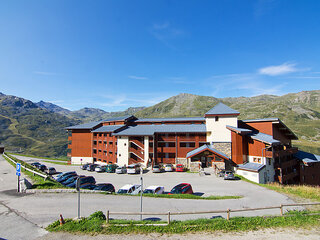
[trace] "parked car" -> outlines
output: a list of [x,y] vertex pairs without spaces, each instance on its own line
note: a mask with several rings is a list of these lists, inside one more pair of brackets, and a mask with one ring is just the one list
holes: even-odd
[[95,190],[104,191],[108,192],[113,193],[115,192],[115,190],[114,186],[110,183],[105,183],[101,184],[97,184],[95,188],[92,189]]
[[33,162],[35,163],[31,163],[32,166],[38,168],[40,168],[38,167],[42,164],[38,162]]
[[38,169],[42,171],[48,170],[47,169],[46,165],[42,164],[40,165],[39,165]]
[[135,174],[140,173],[140,166],[137,164],[130,164],[132,165],[128,165],[127,169],[127,173],[130,174]]
[[123,174],[127,172],[127,171],[126,167],[122,166],[121,168],[120,166],[116,168],[115,173],[119,174]]
[[[89,176],[81,176],[80,179],[80,187],[84,184],[88,183],[95,184],[96,182],[94,178],[95,177]],[[72,188],[75,188],[76,186],[76,181],[73,182],[65,186]]]
[[159,194],[163,194],[164,192],[164,187],[162,186],[151,186],[147,187],[146,189],[144,189],[143,193]]
[[78,176],[75,172],[74,174],[70,174],[66,175],[63,176],[58,178],[57,180],[56,178],[56,181],[61,183],[67,180],[72,177],[77,176]]
[[172,164],[166,164],[164,169],[166,173],[167,172],[173,172],[174,170],[174,168]]
[[57,180],[62,177],[67,175],[71,175],[69,174],[73,175],[77,175],[75,171],[71,171],[67,172],[63,172],[57,175],[55,178]]
[[86,170],[89,164],[90,163],[87,163],[82,165],[79,167],[83,170]]
[[233,172],[231,171],[226,171],[224,176],[224,180],[235,180],[235,177]]
[[156,165],[154,166],[153,167],[153,171],[152,169],[153,173],[158,173],[162,172],[162,170],[161,166],[157,165]]
[[220,177],[224,177],[225,175],[225,170],[220,170],[218,173],[219,178]]
[[91,171],[95,171],[95,168],[99,165],[95,164],[89,164],[86,169],[86,170]]
[[117,167],[117,165],[115,164],[108,164],[106,167],[106,172],[109,173],[114,173]]
[[129,194],[133,195],[138,194],[141,190],[141,185],[137,185],[127,184],[125,185],[119,189],[117,193],[120,194]]
[[190,184],[186,183],[182,183],[177,185],[173,188],[172,189],[169,194],[193,194],[192,186]]
[[98,172],[106,172],[106,166],[104,165],[102,166],[98,165],[97,167],[96,165],[95,171]]
[[91,183],[84,183],[86,184],[82,184],[80,187],[81,189],[85,189],[92,190],[96,187],[96,185]]
[[76,175],[72,175],[74,176],[71,176],[65,179],[64,181],[60,182],[61,184],[66,185],[70,184],[77,180],[77,178],[80,176]]
[[176,167],[176,172],[184,172],[185,170],[184,165],[182,164],[177,164]]
[[56,169],[53,167],[49,167],[47,171],[48,174],[51,175],[56,174]]

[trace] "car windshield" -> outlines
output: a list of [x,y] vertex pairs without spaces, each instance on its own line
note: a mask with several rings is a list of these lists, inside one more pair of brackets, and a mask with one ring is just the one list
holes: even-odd
[[171,190],[171,193],[181,193],[184,187],[185,189],[186,185],[184,184],[180,184],[176,186]]
[[126,189],[119,189],[118,192],[120,194],[125,194],[129,191]]

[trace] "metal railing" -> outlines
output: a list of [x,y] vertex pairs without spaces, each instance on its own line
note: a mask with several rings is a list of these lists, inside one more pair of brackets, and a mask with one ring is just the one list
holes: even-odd
[[[45,180],[50,177],[47,174],[41,173],[38,172],[26,167],[25,166],[21,164],[21,168],[25,169],[25,170],[30,172],[34,174],[44,178]],[[2,154],[9,160],[15,164],[17,164],[17,162],[5,153]]]
[[279,206],[262,207],[256,208],[237,209],[217,210],[209,211],[187,212],[173,212],[167,211],[169,212],[111,212],[107,209],[106,216],[106,223],[109,224],[110,222],[110,215],[130,215],[139,216],[143,215],[150,216],[167,216],[167,224],[170,224],[171,220],[171,216],[176,215],[185,215],[204,214],[208,214],[223,213],[227,214],[227,220],[230,220],[232,211],[233,212],[239,212],[254,211],[259,210],[276,209],[280,209],[280,216],[281,216],[285,215],[283,211],[284,207],[300,206],[313,205],[320,205],[320,202],[317,202],[313,203],[302,203],[286,204],[282,204]]

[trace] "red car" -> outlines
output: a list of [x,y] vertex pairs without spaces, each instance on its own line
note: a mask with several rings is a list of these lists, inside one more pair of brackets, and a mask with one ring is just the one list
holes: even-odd
[[176,172],[184,172],[185,168],[184,168],[183,164],[177,164],[176,167]]
[[173,188],[172,189],[169,194],[193,194],[192,186],[190,184],[186,183],[181,183],[177,185]]

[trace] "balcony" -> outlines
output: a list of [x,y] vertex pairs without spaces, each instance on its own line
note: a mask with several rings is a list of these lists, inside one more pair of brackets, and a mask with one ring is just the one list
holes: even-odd
[[297,170],[296,172],[292,172],[284,175],[282,177],[282,183],[285,181],[287,181],[291,180],[295,177],[299,176],[299,174]]
[[176,151],[176,147],[157,147],[157,152],[160,153],[175,153]]
[[280,157],[280,158],[284,156],[291,155],[292,155],[298,152],[298,148],[294,147],[290,148],[289,148],[285,150],[281,150],[275,151],[273,153],[273,157]]

